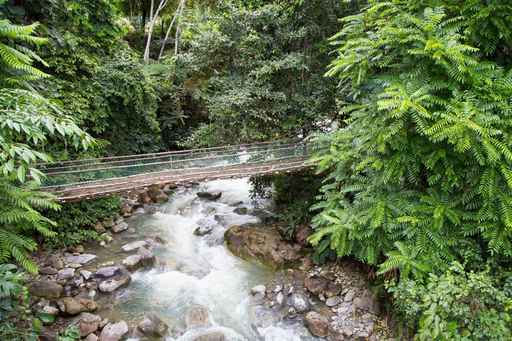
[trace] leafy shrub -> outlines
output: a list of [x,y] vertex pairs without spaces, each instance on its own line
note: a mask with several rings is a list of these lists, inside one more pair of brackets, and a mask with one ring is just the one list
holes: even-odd
[[480,272],[465,272],[460,264],[454,262],[447,272],[440,275],[431,274],[425,284],[412,280],[404,280],[397,284],[392,285],[388,288],[394,296],[397,309],[411,326],[418,328],[417,340],[507,340],[512,338],[512,292],[505,287],[512,282],[512,273],[507,274],[505,285],[488,271]]
[[0,339],[5,341],[26,340],[36,340],[36,333],[30,324],[28,304],[28,291],[24,285],[24,273],[19,271],[16,265],[9,264],[0,264]]
[[120,207],[121,201],[120,197],[116,196],[72,203],[67,203],[62,205],[62,210],[57,214],[50,212],[47,214],[56,224],[54,230],[57,234],[46,239],[47,245],[51,247],[65,247],[79,244],[89,240],[99,240],[100,236],[92,227],[98,222],[114,217],[118,212]]

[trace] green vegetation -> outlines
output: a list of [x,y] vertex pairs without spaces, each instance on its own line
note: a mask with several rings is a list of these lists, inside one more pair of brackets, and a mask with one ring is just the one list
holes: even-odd
[[[396,314],[419,340],[500,340],[512,338],[512,15],[512,5],[504,0],[384,0],[202,1],[196,0],[152,1],[62,0],[0,0],[0,219],[0,263],[15,262],[32,273],[37,270],[29,255],[39,246],[34,240],[51,247],[69,246],[100,237],[93,227],[119,210],[119,197],[58,207],[51,196],[37,191],[41,176],[36,163],[107,155],[118,155],[316,135],[331,147],[315,157],[319,165],[317,174],[301,174],[254,179],[257,193],[271,189],[288,228],[282,233],[291,238],[296,227],[311,223],[315,231],[311,238],[316,261],[348,256],[374,267],[393,302]],[[0,270],[0,280],[18,289],[22,278],[10,267]],[[20,296],[22,289],[4,290],[0,284],[2,300]],[[73,339],[73,330],[59,336],[63,339]]]

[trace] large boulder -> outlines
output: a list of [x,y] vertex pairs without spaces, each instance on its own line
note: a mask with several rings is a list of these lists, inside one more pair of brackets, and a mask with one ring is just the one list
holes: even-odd
[[147,193],[153,202],[158,203],[162,203],[167,201],[168,199],[168,195],[161,189],[159,185],[153,185],[148,188],[148,189]]
[[131,242],[122,246],[121,249],[125,252],[129,252],[137,250],[142,247],[146,247],[148,244],[148,242],[143,240],[139,240],[141,241],[137,241]]
[[308,329],[312,335],[320,337],[327,337],[329,328],[329,323],[328,319],[324,316],[316,312],[312,311],[305,315],[305,324]]
[[139,323],[138,328],[145,336],[154,337],[164,337],[167,333],[168,329],[168,325],[164,322],[157,316],[151,313],[145,316],[143,320]]
[[109,278],[121,273],[122,269],[118,266],[106,266],[98,269],[95,273],[95,277],[100,278]]
[[256,260],[267,265],[277,268],[288,265],[300,259],[300,247],[289,243],[284,240],[276,229],[270,227],[255,225],[247,225],[243,226],[233,226],[227,230],[224,236],[229,250],[235,255],[247,260]]
[[105,326],[101,332],[99,340],[102,341],[118,341],[120,340],[128,333],[129,329],[127,324],[124,320],[116,323],[110,323]]
[[37,297],[41,297],[49,299],[57,299],[61,297],[63,293],[63,286],[53,281],[34,281],[29,286],[29,290],[30,294]]

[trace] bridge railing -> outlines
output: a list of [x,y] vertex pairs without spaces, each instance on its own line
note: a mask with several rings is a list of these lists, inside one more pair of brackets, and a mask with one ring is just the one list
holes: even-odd
[[182,172],[192,168],[204,168],[237,165],[246,163],[251,164],[269,163],[274,162],[279,163],[308,158],[312,151],[319,147],[310,143],[278,141],[276,142],[234,146],[207,148],[184,151],[157,153],[138,155],[61,162],[54,164],[44,164],[39,167],[47,175],[42,186],[50,190],[57,190],[70,186],[99,182],[136,175],[156,173],[166,171]]

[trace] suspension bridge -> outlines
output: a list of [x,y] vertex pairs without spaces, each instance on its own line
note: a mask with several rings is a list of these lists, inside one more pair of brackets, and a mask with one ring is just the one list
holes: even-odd
[[319,147],[310,142],[300,141],[273,141],[248,144],[156,153],[76,160],[42,164],[37,168],[47,175],[44,180],[42,190],[53,193],[60,202],[73,202],[139,190],[154,185],[180,185],[188,183],[220,179],[236,178],[270,174],[289,173],[313,166],[308,158]]

